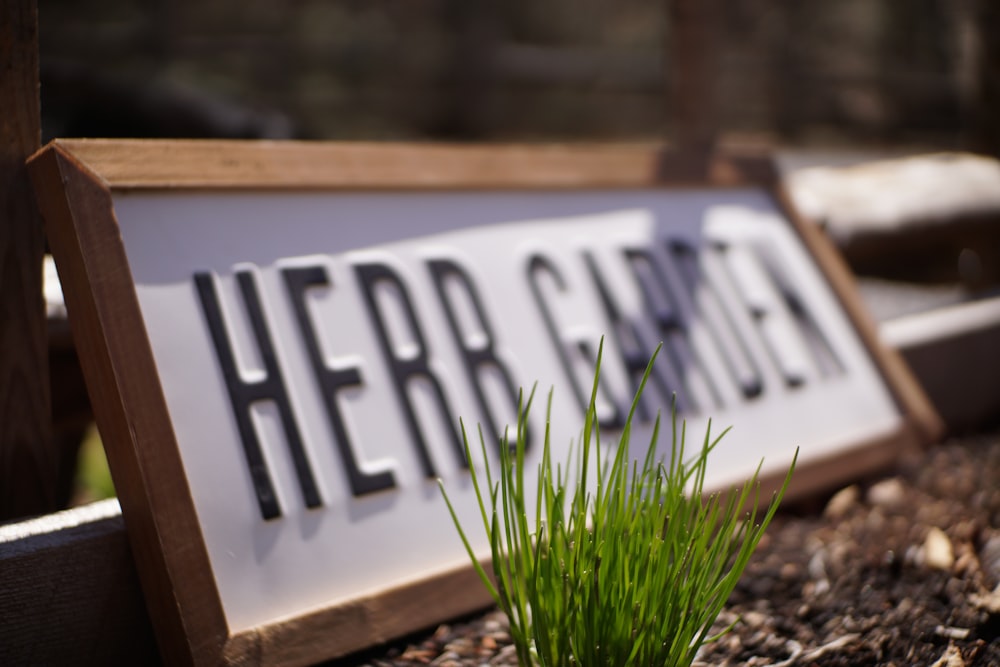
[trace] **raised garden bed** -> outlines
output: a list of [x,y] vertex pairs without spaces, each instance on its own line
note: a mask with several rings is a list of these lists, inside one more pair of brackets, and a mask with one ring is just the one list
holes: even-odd
[[[776,517],[719,622],[741,617],[731,633],[703,652],[701,665],[814,665],[822,667],[932,665],[939,667],[987,667],[1000,663],[1000,430],[956,439],[904,459],[895,470],[818,501],[811,507],[789,508]],[[504,628],[503,616],[495,611],[441,627],[401,642],[333,662],[331,666],[517,665]]]

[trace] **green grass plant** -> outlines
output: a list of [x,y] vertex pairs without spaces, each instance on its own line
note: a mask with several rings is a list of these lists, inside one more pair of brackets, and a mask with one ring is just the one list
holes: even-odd
[[459,534],[482,581],[510,622],[510,632],[521,664],[547,667],[584,666],[690,666],[701,644],[716,639],[728,630],[709,636],[714,623],[776,511],[794,470],[794,459],[783,484],[760,518],[758,468],[750,480],[726,493],[705,494],[707,458],[725,433],[712,440],[709,426],[699,451],[685,459],[685,428],[671,409],[672,446],[668,455],[658,456],[659,416],[641,463],[630,456],[632,420],[655,358],[653,354],[615,449],[603,452],[595,404],[600,370],[600,356],[580,439],[566,463],[553,463],[548,418],[537,476],[537,493],[531,494],[526,483],[526,434],[533,393],[519,405],[516,442],[500,447],[498,475],[492,471],[481,429],[479,435],[484,464],[481,470],[473,465],[468,435],[462,427],[481,517],[492,550],[492,577],[479,562],[444,487],[439,484]]

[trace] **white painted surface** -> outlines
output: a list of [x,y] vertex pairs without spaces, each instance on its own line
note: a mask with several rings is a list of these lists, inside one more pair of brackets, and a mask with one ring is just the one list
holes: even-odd
[[[699,445],[710,415],[714,433],[735,426],[711,459],[710,484],[719,486],[745,479],[765,456],[765,472],[782,470],[800,444],[802,466],[845,445],[894,430],[900,417],[831,291],[763,192],[651,191],[574,193],[226,194],[116,194],[115,204],[145,320],[229,625],[234,632],[418,578],[465,562],[465,556],[435,483],[422,473],[352,268],[360,262],[380,261],[404,278],[427,338],[431,368],[440,381],[453,415],[473,425],[481,418],[425,263],[430,258],[454,259],[471,274],[491,320],[498,355],[518,385],[553,390],[553,444],[560,459],[582,425],[582,416],[531,291],[526,268],[531,253],[543,253],[565,278],[565,293],[542,275],[541,284],[568,351],[583,342],[593,348],[611,328],[582,256],[592,252],[616,304],[652,343],[663,337],[646,321],[641,293],[622,259],[623,248],[652,248],[676,288],[678,263],[663,252],[666,236],[703,248],[712,239],[738,249],[735,274],[726,274],[726,256],[702,251],[702,270],[726,285],[714,309],[732,317],[764,384],[760,398],[742,399],[700,313],[712,311],[712,298],[701,283],[681,298],[683,315],[690,325],[692,354],[703,362],[676,370],[690,380],[692,394],[708,404],[714,382],[723,402],[688,418],[689,450]],[[245,381],[262,376],[263,368],[242,314],[233,274],[246,269],[254,275],[323,503],[313,510],[305,508],[272,406],[254,410],[284,515],[270,522],[261,519],[227,393],[192,280],[194,272],[213,271]],[[358,367],[364,385],[340,393],[337,399],[364,471],[392,470],[398,487],[362,498],[352,497],[280,271],[301,266],[322,266],[333,286],[311,291],[307,301],[328,368]],[[430,438],[431,456],[466,524],[479,536],[472,486],[440,435]],[[839,363],[822,359],[787,306],[779,286],[795,294]],[[604,378],[622,402],[631,393],[619,358],[608,350]],[[796,367],[805,384],[791,388],[783,381],[781,360]],[[772,310],[759,328],[742,298]],[[406,326],[396,326],[394,338],[400,350],[414,342]],[[543,399],[533,414],[534,433],[543,433]],[[474,340],[476,317],[464,318]],[[428,418],[428,431],[445,428]],[[643,450],[641,429],[633,437]],[[768,346],[780,348],[776,362]],[[781,276],[769,279],[768,265]],[[579,378],[590,373],[580,362]]]
[[993,158],[961,153],[941,153],[875,161],[843,167],[815,166],[792,171],[787,177],[788,187],[795,205],[806,217],[823,223],[832,237],[840,244],[867,233],[898,233],[912,227],[939,225],[964,216],[988,216],[1000,213],[1000,162]]

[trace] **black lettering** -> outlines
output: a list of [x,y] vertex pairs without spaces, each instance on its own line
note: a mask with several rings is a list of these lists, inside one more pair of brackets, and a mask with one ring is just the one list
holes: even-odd
[[766,273],[779,293],[819,370],[821,377],[830,377],[843,374],[846,370],[843,362],[838,356],[824,332],[812,313],[792,286],[788,277],[779,265],[779,260],[769,252],[763,252],[761,258]]
[[772,364],[789,388],[799,388],[805,384],[808,371],[808,363],[791,317],[786,313],[781,299],[777,297],[768,277],[761,268],[757,257],[748,247],[740,245],[724,245],[717,248],[722,257],[723,275],[740,299],[742,305],[751,318]]
[[355,367],[334,370],[327,367],[323,360],[316,332],[308,314],[305,298],[306,290],[311,287],[330,285],[328,274],[322,266],[283,269],[282,273],[305,344],[317,384],[320,390],[329,421],[335,437],[337,447],[347,472],[352,495],[360,496],[396,487],[392,473],[388,471],[372,474],[364,473],[359,467],[337,401],[337,395],[343,388],[362,386],[361,372]]
[[227,387],[262,516],[266,521],[281,516],[281,510],[250,414],[251,404],[261,401],[271,401],[277,406],[288,446],[306,506],[312,508],[321,505],[321,500],[296,422],[251,272],[243,271],[235,274],[265,370],[264,379],[249,383],[240,377],[212,277],[209,273],[195,273],[194,280]]
[[698,304],[703,319],[722,357],[731,376],[744,398],[749,399],[759,396],[763,391],[763,379],[736,327],[731,316],[722,305],[717,291],[719,287],[698,267],[698,256],[696,248],[685,241],[676,239],[668,242],[668,249],[678,264],[687,288],[693,296],[696,293],[699,285],[703,284],[702,298]]
[[[477,289],[467,271],[451,260],[433,260],[428,263],[438,296],[445,311],[448,322],[456,343],[461,352],[468,380],[473,388],[480,412],[485,421],[487,429],[497,440],[497,446],[502,441],[503,435],[491,410],[482,386],[480,374],[484,369],[493,368],[502,376],[507,395],[515,414],[518,408],[518,396],[509,371],[497,356],[494,347],[494,332]],[[476,347],[462,332],[454,306],[448,296],[445,282],[449,277],[456,279],[465,291],[475,311],[483,339]],[[530,433],[527,442],[530,447]]]
[[680,307],[662,266],[649,248],[632,248],[624,251],[627,262],[642,293],[647,311],[651,313],[664,340],[664,350],[679,375],[689,397],[687,409],[696,413],[700,408],[688,384],[687,376],[697,373],[704,379],[704,384],[715,407],[722,408],[723,402],[719,390],[691,342],[688,324],[681,315]]
[[[560,292],[567,291],[566,281],[549,259],[537,253],[529,258],[527,269],[527,278],[537,307],[542,317],[551,340],[556,349],[560,363],[573,390],[582,414],[587,411],[589,400],[588,390],[581,386],[578,382],[564,343],[554,320],[554,316],[546,301],[538,280],[541,273],[549,273]],[[613,409],[612,415],[600,421],[600,427],[614,429],[624,427],[624,418],[621,408],[616,401],[611,400],[606,389],[606,384],[602,382],[600,386],[601,394]],[[596,353],[585,341],[577,341],[577,348],[585,360],[596,360]]]
[[[606,314],[611,323],[615,345],[632,385],[632,395],[637,392],[653,351],[646,343],[637,325],[623,315],[604,278],[592,254],[584,251],[584,259],[599,295]],[[660,394],[661,405],[669,405],[674,394],[658,368],[654,368],[650,377],[651,383]],[[652,419],[651,412],[646,406],[649,396],[648,389],[638,407],[639,419],[648,423]],[[678,409],[683,413],[687,405],[687,398],[678,396]]]
[[[431,370],[428,361],[428,346],[407,289],[401,278],[388,266],[375,263],[355,265],[355,270],[369,315],[376,331],[383,354],[392,371],[396,396],[405,414],[408,429],[417,447],[424,475],[431,478],[437,476],[429,451],[407,391],[407,385],[417,377],[428,383],[433,392],[442,422],[446,424],[454,453],[461,466],[468,468],[463,446],[454,428],[455,423],[440,383]],[[392,285],[401,296],[407,322],[416,344],[416,353],[405,358],[397,354],[391,343],[386,321],[378,305],[375,290],[378,283],[383,281]]]

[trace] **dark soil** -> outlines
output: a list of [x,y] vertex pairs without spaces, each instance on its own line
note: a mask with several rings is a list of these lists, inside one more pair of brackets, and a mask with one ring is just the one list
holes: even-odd
[[[903,460],[892,474],[852,486],[816,503],[814,510],[797,508],[776,517],[721,617],[720,625],[738,619],[732,632],[704,649],[699,665],[810,666],[836,667],[932,665],[936,667],[986,667],[1000,664],[1000,433],[950,441]],[[517,665],[501,614],[495,611],[436,629],[432,633],[337,661],[333,665],[410,666]]]

